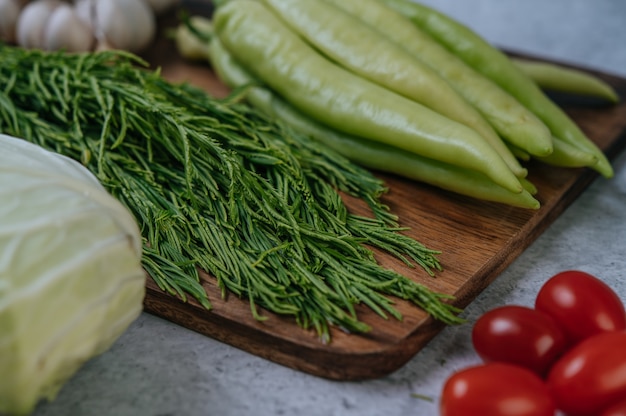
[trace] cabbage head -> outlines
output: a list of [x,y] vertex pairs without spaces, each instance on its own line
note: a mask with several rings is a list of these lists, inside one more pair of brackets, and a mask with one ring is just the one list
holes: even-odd
[[137,224],[127,209],[108,193],[88,170],[75,161],[20,139],[0,134],[0,414],[22,415],[31,413],[41,398],[52,400],[62,386],[86,361],[108,349],[141,313],[145,291],[145,274],[141,265],[142,242]]

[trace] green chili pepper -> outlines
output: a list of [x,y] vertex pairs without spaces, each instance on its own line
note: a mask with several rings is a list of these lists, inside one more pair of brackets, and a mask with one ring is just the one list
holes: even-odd
[[492,127],[475,108],[471,105],[439,75],[431,68],[364,22],[341,9],[325,1],[297,0],[263,0],[289,27],[331,60],[360,76],[420,103],[441,114],[474,129],[486,139],[518,177],[526,177],[527,171],[521,165]]
[[554,147],[553,153],[545,157],[534,157],[534,158],[547,164],[563,167],[578,168],[592,166],[597,162],[596,156],[588,152],[583,151],[564,141],[557,137],[554,137],[553,141]]
[[405,0],[381,0],[386,4],[399,11],[442,44],[472,67],[507,91],[541,119],[548,127],[553,135],[584,151],[591,153],[596,157],[596,162],[592,167],[607,178],[612,177],[614,173],[612,166],[602,151],[590,140],[567,114],[545,95],[537,85],[517,67],[510,60],[503,52],[494,47],[474,31],[452,18],[425,5]]
[[383,3],[379,0],[326,0],[352,14],[376,29],[433,68],[487,119],[504,140],[508,141],[534,155],[549,155],[552,151],[551,135],[548,129],[535,115],[497,85],[470,67],[403,16]]
[[[245,99],[257,109],[301,132],[317,140],[351,160],[363,166],[417,180],[449,191],[479,199],[503,203],[513,206],[532,209],[538,209],[541,204],[532,196],[537,190],[528,180],[521,180],[525,190],[518,193],[511,192],[499,186],[482,174],[435,161],[379,143],[341,133],[311,119],[280,98],[269,89],[261,85],[253,76],[237,63],[217,38],[213,36],[207,51],[210,62],[219,79],[232,89],[243,88]],[[202,19],[195,22],[202,24]]]
[[295,107],[315,119],[343,132],[367,138],[400,148],[419,155],[484,173],[495,182],[514,192],[522,192],[521,184],[502,159],[480,135],[468,127],[453,121],[417,103],[346,71],[323,57],[301,39],[262,4],[252,0],[239,0],[228,2],[216,10],[213,20],[215,33],[238,61]]
[[511,58],[512,62],[538,85],[542,89],[557,91],[599,98],[612,103],[618,103],[620,98],[612,86],[603,80],[587,72],[557,64],[526,59],[518,58]]

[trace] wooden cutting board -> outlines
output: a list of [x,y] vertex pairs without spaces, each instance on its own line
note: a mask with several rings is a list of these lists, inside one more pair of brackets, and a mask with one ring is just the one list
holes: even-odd
[[[436,291],[453,295],[455,306],[465,307],[484,289],[570,205],[598,175],[588,169],[563,169],[534,164],[529,164],[529,179],[537,186],[542,209],[532,211],[479,201],[445,192],[422,184],[383,174],[378,174],[391,188],[384,200],[401,220],[401,224],[411,229],[406,233],[431,248],[441,250],[440,260],[444,270],[432,278],[418,268],[411,270],[388,256],[378,256],[381,263]],[[304,331],[291,320],[265,312],[266,320],[260,323],[252,317],[248,303],[233,296],[222,300],[211,276],[203,275],[203,282],[214,308],[208,312],[193,300],[186,303],[162,292],[151,280],[147,280],[146,311],[180,325],[277,363],[305,372],[326,378],[340,380],[372,379],[384,376],[398,369],[419,352],[443,327],[416,307],[398,299],[397,307],[404,317],[403,321],[384,320],[366,308],[359,308],[360,318],[374,329],[365,335],[351,335],[334,329],[331,343],[323,344],[312,331]],[[612,158],[624,147],[626,140],[626,102],[615,106],[608,106],[591,100],[562,96],[554,97],[586,133]],[[144,55],[151,64],[162,67],[162,74],[169,80],[194,84],[217,96],[224,96],[229,92],[216,78],[208,65],[187,63],[180,58],[172,42],[164,36]],[[622,98],[626,99],[626,79],[597,73],[615,87]],[[346,201],[352,210],[358,212],[364,208],[353,201]],[[161,27],[166,30],[174,21],[166,19]]]

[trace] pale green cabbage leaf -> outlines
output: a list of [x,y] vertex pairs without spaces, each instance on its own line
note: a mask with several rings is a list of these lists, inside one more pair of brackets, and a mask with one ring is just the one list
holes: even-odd
[[77,162],[17,138],[0,134],[0,414],[21,415],[31,413],[42,398],[53,399],[61,387],[86,361],[108,349],[141,313],[145,292],[145,273],[141,265],[142,241],[136,222],[127,209],[107,192],[90,172]]

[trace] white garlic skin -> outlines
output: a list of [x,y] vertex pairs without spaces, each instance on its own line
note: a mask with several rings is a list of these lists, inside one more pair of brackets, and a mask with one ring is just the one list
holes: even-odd
[[95,42],[91,27],[81,20],[72,6],[68,4],[62,4],[55,9],[48,19],[44,32],[43,41],[43,49],[50,51],[58,50],[62,49],[68,52],[86,52],[92,50]]
[[96,36],[99,41],[108,43],[111,47],[132,52],[139,52],[148,46],[153,40],[156,34],[156,19],[154,13],[144,0],[85,0],[90,1],[92,9],[92,22]]
[[16,41],[19,46],[29,49],[43,49],[44,33],[47,21],[52,13],[58,6],[62,4],[60,0],[37,0],[26,5],[23,9],[18,19],[16,29]]

